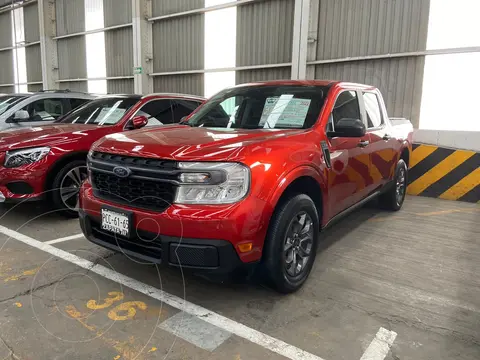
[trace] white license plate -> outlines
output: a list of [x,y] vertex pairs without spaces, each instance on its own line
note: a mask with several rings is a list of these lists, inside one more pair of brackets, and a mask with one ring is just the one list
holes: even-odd
[[101,209],[102,220],[101,221],[101,228],[104,230],[109,231],[122,236],[129,237],[130,229],[130,221],[129,217],[125,214],[120,213],[107,209]]

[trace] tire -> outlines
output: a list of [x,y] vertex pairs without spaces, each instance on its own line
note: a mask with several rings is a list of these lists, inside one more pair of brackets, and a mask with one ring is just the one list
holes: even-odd
[[386,210],[396,211],[400,210],[404,202],[408,183],[408,169],[406,164],[404,160],[400,159],[397,164],[396,168],[395,173],[393,184],[386,192],[380,195],[379,199],[379,203],[380,207]]
[[75,160],[68,163],[58,171],[52,183],[51,198],[52,203],[55,210],[65,217],[74,218],[78,217],[78,210],[74,210],[78,207],[78,196],[81,183],[87,176],[86,165],[86,161],[82,160]]
[[[294,194],[287,198],[278,205],[271,220],[265,243],[262,271],[270,284],[276,291],[286,294],[299,290],[308,278],[316,256],[317,244],[319,233],[319,216],[315,205],[311,198],[304,194]],[[303,238],[309,236],[309,240],[300,241],[303,233]],[[301,267],[293,266],[297,260]],[[303,257],[308,253],[308,258]]]

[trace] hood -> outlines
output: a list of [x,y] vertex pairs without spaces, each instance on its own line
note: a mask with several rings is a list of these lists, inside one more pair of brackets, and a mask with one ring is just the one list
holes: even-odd
[[41,127],[23,128],[0,131],[0,151],[5,151],[28,147],[45,146],[53,146],[61,144],[67,141],[71,141],[78,138],[87,136],[100,127],[93,125],[71,124],[53,124],[51,125],[45,125]]
[[131,156],[146,157],[179,160],[189,160],[226,161],[241,160],[250,146],[270,140],[282,138],[304,132],[303,130],[258,129],[254,130],[192,127],[184,126],[167,126],[159,128],[152,128],[108,135],[98,142],[93,150],[101,152],[120,154]]

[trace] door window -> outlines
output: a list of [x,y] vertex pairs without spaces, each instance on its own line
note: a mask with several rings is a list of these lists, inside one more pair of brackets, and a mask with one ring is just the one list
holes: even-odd
[[177,100],[172,100],[173,104],[173,121],[174,123],[178,123],[182,118],[191,114],[201,103],[196,101],[185,100],[181,100],[175,99]]
[[52,121],[56,119],[65,113],[65,105],[62,99],[49,98],[35,101],[27,106],[22,110],[28,111],[30,117],[29,121]]
[[384,124],[382,113],[380,108],[380,104],[377,95],[374,93],[370,93],[366,92],[368,93],[363,93],[363,98],[364,100],[367,117],[368,128],[375,128],[379,127]]
[[339,120],[346,118],[357,119],[361,119],[358,98],[356,91],[343,91],[338,97],[336,101],[332,112],[330,116],[327,131],[334,131],[335,127]]
[[151,101],[146,104],[137,112],[136,116],[146,116],[148,120],[147,126],[165,125],[174,123],[174,119],[172,105],[171,101],[167,99],[162,99],[160,100],[155,100]]

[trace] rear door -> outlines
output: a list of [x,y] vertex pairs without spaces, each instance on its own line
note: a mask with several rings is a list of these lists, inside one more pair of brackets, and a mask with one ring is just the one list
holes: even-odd
[[[335,137],[328,139],[330,154],[329,191],[330,214],[333,216],[350,207],[368,195],[368,189],[372,183],[372,179],[370,175],[370,158],[367,149],[369,145],[369,134],[361,138]],[[329,122],[327,126],[327,131],[334,131],[335,125],[341,118],[350,118],[363,119],[359,98],[359,93],[354,90],[344,90],[338,95],[330,116]]]
[[375,190],[375,188],[383,185],[393,178],[397,156],[396,141],[392,134],[392,130],[387,121],[386,116],[381,98],[377,92],[373,91],[362,91],[362,98],[365,110],[365,115],[367,122],[367,132],[370,137],[370,144],[366,149],[370,157],[371,165],[371,174],[374,183],[371,191]]

